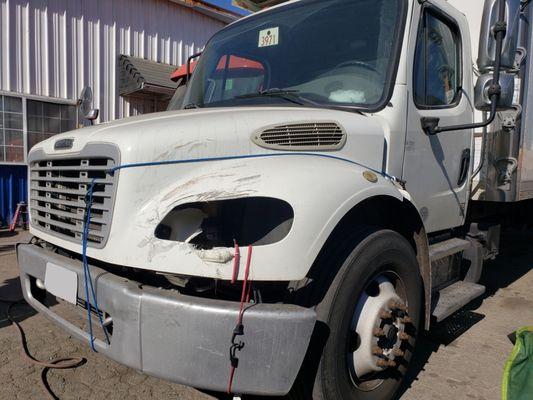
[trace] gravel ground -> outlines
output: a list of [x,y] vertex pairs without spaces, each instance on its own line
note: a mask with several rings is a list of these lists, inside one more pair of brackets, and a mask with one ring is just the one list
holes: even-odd
[[[513,347],[506,336],[521,326],[533,324],[533,232],[505,234],[501,255],[496,261],[488,264],[484,274],[483,281],[488,290],[483,302],[479,301],[454,316],[446,323],[432,329],[422,343],[422,350],[416,362],[416,373],[412,375],[410,388],[402,395],[402,400],[451,399],[464,399],[495,400],[500,398],[500,387],[502,368]],[[181,399],[206,400],[215,398],[190,388],[173,384],[146,376],[89,351],[88,346],[73,339],[53,324],[27,307],[17,307],[14,311],[27,335],[28,347],[35,357],[44,360],[70,356],[81,356],[88,360],[83,366],[70,370],[51,370],[46,375],[48,383],[60,399]],[[41,370],[21,360],[19,338],[5,316],[6,306],[0,303],[0,399],[40,399],[44,398],[39,382]],[[27,238],[26,231],[11,237],[4,231],[0,231],[0,298],[17,298],[21,297],[15,253],[6,245]],[[59,304],[53,308],[67,318],[79,318],[78,314],[63,305]]]

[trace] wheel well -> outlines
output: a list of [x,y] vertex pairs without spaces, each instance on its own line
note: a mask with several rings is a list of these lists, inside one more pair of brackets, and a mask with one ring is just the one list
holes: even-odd
[[353,207],[340,221],[330,236],[330,239],[335,239],[339,236],[343,236],[356,225],[360,225],[370,226],[382,229],[389,229],[397,232],[404,236],[411,245],[416,253],[418,253],[418,248],[414,237],[414,233],[419,232],[423,225],[418,213],[412,204],[405,200],[401,201],[389,196],[378,196],[367,199]]
[[318,279],[330,279],[337,271],[320,271],[323,260],[334,254],[339,254],[339,243],[350,242],[353,235],[354,239],[361,234],[361,228],[365,227],[375,230],[387,229],[395,231],[402,235],[411,245],[417,257],[424,288],[426,323],[427,328],[429,320],[428,310],[430,309],[431,293],[431,268],[429,260],[429,251],[426,233],[420,216],[414,205],[407,200],[402,201],[389,196],[377,196],[365,200],[353,207],[341,220],[330,235],[322,248],[309,273],[307,284]]

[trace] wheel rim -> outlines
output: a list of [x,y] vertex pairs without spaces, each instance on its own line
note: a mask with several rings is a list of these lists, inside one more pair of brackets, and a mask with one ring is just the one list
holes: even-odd
[[355,343],[348,347],[347,356],[350,376],[354,385],[361,390],[368,391],[376,389],[383,381],[386,375],[399,366],[403,359],[409,336],[406,331],[406,327],[410,322],[404,285],[400,278],[395,273],[381,273],[369,282],[358,300],[350,328],[350,336]]

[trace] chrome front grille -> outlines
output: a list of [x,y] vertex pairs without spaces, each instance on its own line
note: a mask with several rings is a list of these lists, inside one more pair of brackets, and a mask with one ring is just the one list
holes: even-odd
[[335,122],[315,122],[311,123],[303,123],[274,126],[263,130],[254,136],[254,141],[260,146],[274,149],[297,150],[333,150],[341,148],[344,144],[346,140],[346,134],[343,128]]
[[79,158],[64,158],[30,161],[30,209],[32,226],[47,233],[76,242],[81,244],[86,210],[86,196],[91,183],[94,179],[93,201],[91,209],[91,220],[88,238],[88,245],[95,247],[104,247],[109,232],[116,186],[116,175],[110,175],[105,172],[116,165],[115,159],[107,157],[81,157]]

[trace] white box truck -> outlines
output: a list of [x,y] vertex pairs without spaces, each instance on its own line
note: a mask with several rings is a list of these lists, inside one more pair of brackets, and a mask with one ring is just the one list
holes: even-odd
[[[131,118],[66,133],[38,144],[29,154],[29,200],[32,242],[18,247],[22,286],[27,302],[97,351],[125,365],[154,376],[207,390],[245,395],[287,395],[293,398],[383,400],[394,399],[404,381],[420,333],[485,293],[479,282],[484,261],[497,255],[500,227],[531,222],[533,191],[533,120],[527,117],[533,103],[531,1],[495,0],[462,2],[480,29],[472,34],[463,11],[444,0],[301,0],[281,4],[239,20],[214,35],[198,60],[185,92],[172,102],[176,110]],[[87,314],[86,328],[55,313],[48,305],[51,299],[69,304]],[[481,160],[474,166],[475,132],[482,132]],[[471,41],[479,41],[479,55],[474,66]]]

